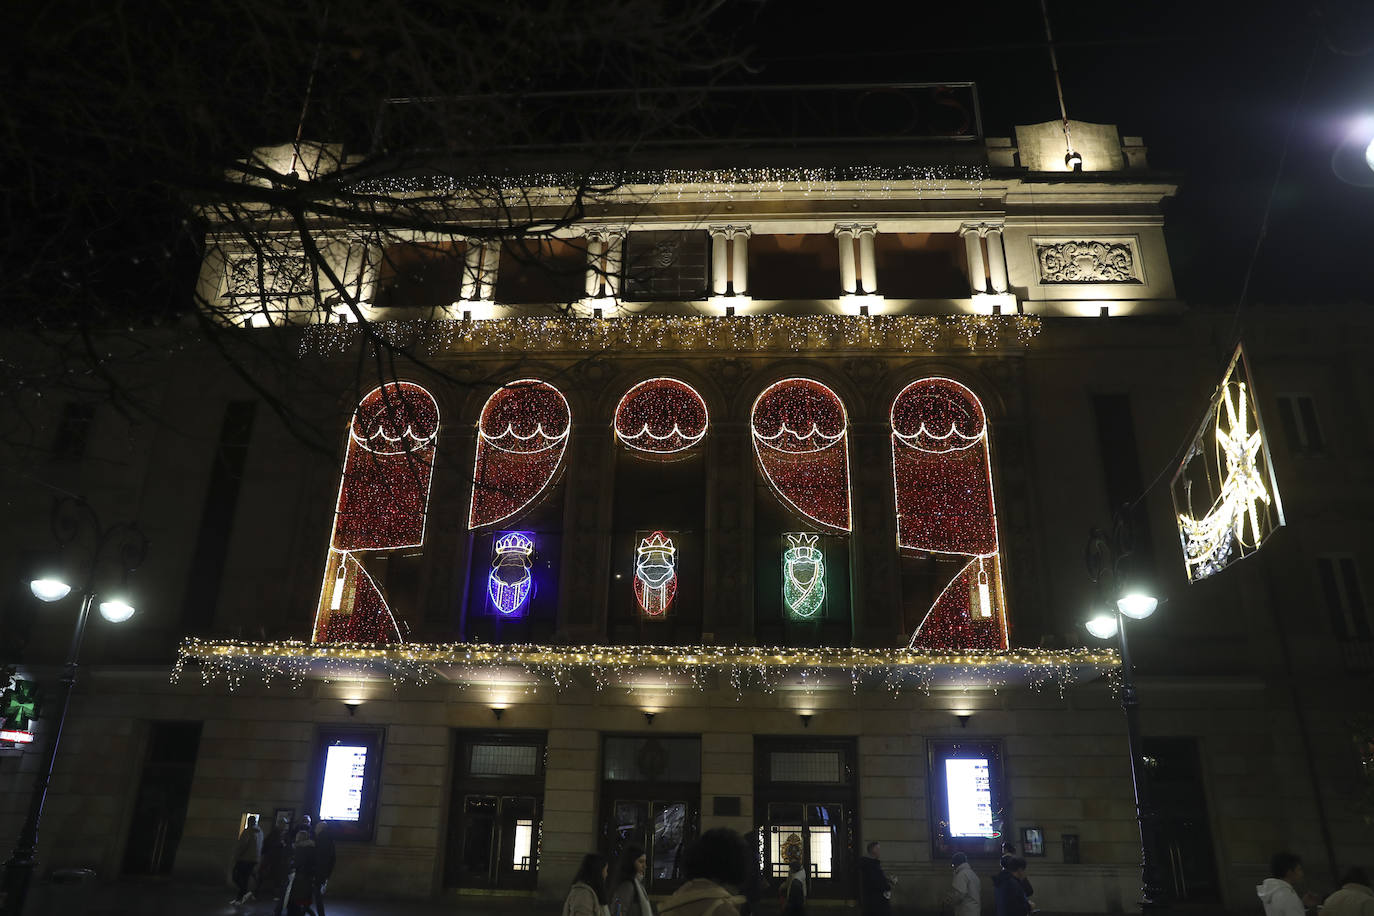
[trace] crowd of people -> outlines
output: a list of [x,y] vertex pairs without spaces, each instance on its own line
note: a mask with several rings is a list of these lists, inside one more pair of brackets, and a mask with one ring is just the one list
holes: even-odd
[[273,903],[273,916],[303,916],[308,913],[318,916],[326,916],[324,904],[326,887],[335,865],[335,843],[328,821],[313,823],[309,815],[303,815],[294,827],[286,817],[280,817],[265,837],[254,816],[250,815],[235,847],[230,879],[238,892],[232,903],[240,907],[256,900]]
[[1360,867],[1349,868],[1340,879],[1341,887],[1324,898],[1306,886],[1306,878],[1302,859],[1292,852],[1278,852],[1271,859],[1270,875],[1255,890],[1263,905],[1265,916],[1299,916],[1318,908],[1324,916],[1374,916],[1374,889],[1366,872]]

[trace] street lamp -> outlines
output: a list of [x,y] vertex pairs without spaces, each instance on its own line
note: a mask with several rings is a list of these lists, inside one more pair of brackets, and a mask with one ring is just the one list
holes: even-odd
[[[55,499],[51,521],[53,534],[61,552],[83,535],[93,541],[81,593],[81,602],[59,689],[58,712],[43,763],[35,777],[28,814],[0,883],[0,916],[18,916],[22,913],[36,864],[38,830],[55,759],[77,674],[80,652],[90,611],[100,597],[99,612],[105,620],[116,623],[129,619],[136,611],[127,596],[116,593],[98,597],[95,581],[104,561],[116,560],[125,580],[145,560],[149,540],[135,524],[121,523],[105,529],[92,507],[83,499],[67,496]],[[31,591],[39,600],[49,603],[60,601],[73,590],[61,570],[45,569],[30,582]],[[107,558],[107,549],[114,552]]]
[[1157,598],[1127,582],[1128,560],[1132,552],[1132,533],[1127,513],[1124,509],[1115,516],[1110,534],[1098,528],[1091,529],[1085,552],[1085,561],[1089,577],[1096,587],[1096,607],[1100,610],[1084,624],[1090,634],[1099,639],[1118,638],[1121,661],[1121,705],[1125,714],[1137,819],[1140,838],[1142,884],[1140,905],[1145,912],[1163,907],[1162,891],[1155,860],[1155,813],[1150,803],[1139,721],[1139,701],[1133,678],[1127,635],[1127,621],[1147,619],[1159,605]]

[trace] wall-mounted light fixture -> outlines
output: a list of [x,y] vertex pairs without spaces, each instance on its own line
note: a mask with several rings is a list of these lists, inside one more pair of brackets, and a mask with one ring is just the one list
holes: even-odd
[[656,716],[657,712],[652,710],[643,710],[643,715],[647,725],[651,726]]
[[965,711],[959,711],[954,714],[960,724],[961,728],[967,728],[969,722],[972,717],[972,713]]
[[347,698],[342,701],[347,710],[349,716],[355,716],[358,707],[362,705],[364,701],[360,698]]
[[799,713],[799,719],[803,727],[808,729],[814,714],[811,712],[807,711]]
[[1080,153],[1070,148],[1065,156],[1065,164],[1067,169],[1071,171],[1081,172],[1083,169],[1083,159]]
[[490,708],[496,721],[500,721],[505,711],[506,707],[497,705]]

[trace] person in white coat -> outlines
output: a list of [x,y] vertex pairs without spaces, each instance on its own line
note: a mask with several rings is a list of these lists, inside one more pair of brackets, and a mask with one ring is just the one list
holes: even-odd
[[952,887],[949,898],[952,904],[954,916],[979,916],[981,909],[981,887],[979,879],[968,863],[966,853],[956,853],[952,858]]
[[1366,873],[1361,868],[1350,868],[1341,879],[1342,886],[1324,900],[1321,912],[1323,916],[1374,916],[1374,890]]
[[1271,861],[1270,876],[1255,888],[1263,905],[1265,916],[1304,916],[1307,909],[1315,905],[1319,901],[1309,893],[1300,898],[1295,886],[1301,885],[1305,877],[1301,857],[1289,852],[1281,852],[1274,855]]

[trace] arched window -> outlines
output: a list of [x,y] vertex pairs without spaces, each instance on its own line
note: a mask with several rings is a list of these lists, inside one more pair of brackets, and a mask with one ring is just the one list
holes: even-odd
[[539,499],[556,477],[566,449],[571,426],[570,407],[561,392],[543,380],[523,379],[510,383],[493,393],[484,406],[479,420],[469,528],[490,526],[512,518]]
[[614,457],[614,498],[612,508],[612,572],[608,611],[608,636],[618,643],[682,643],[700,640],[706,491],[703,441],[709,426],[707,404],[696,389],[679,379],[660,377],[644,380],[631,387],[617,404],[613,422],[614,436],[621,446]]
[[373,569],[394,551],[421,547],[424,541],[427,509],[439,421],[438,405],[427,390],[408,381],[380,385],[361,400],[351,419],[328,559],[312,639],[317,642],[401,643],[401,632]]
[[911,647],[950,649],[1007,648],[1007,626],[1001,573],[986,416],[977,396],[964,385],[946,378],[927,378],[908,385],[896,398],[891,409],[893,465],[899,549],[907,556],[927,560],[928,575],[934,577],[933,600],[914,631]]
[[811,379],[791,378],[774,383],[757,397],[751,413],[752,438],[760,469],[776,494],[799,514],[830,529],[847,532],[851,529],[849,472],[846,411],[839,397],[828,387]]

